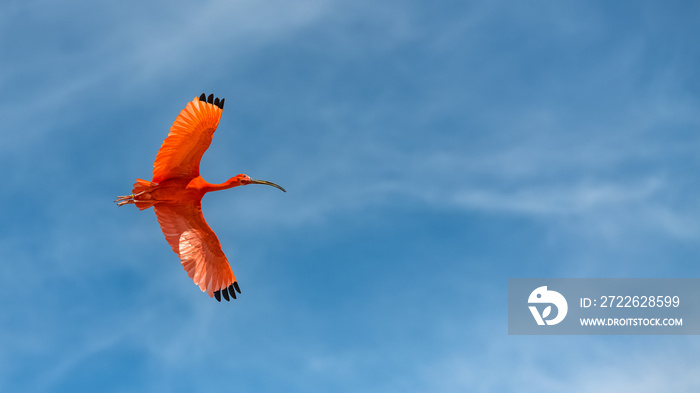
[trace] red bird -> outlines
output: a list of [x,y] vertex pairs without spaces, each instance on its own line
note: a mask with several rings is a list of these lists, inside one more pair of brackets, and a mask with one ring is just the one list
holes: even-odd
[[224,100],[203,94],[188,103],[175,120],[157,155],[154,165],[152,181],[137,179],[131,195],[117,197],[116,205],[134,204],[141,210],[153,207],[158,221],[167,241],[180,260],[188,275],[201,290],[220,301],[222,296],[229,302],[229,297],[236,298],[236,292],[242,293],[216,235],[206,222],[202,214],[201,199],[207,192],[227,189],[238,186],[252,184],[263,184],[272,186],[286,192],[284,188],[268,181],[252,179],[244,174],[240,174],[221,184],[208,183],[200,176],[199,169],[201,158],[211,143],[213,135],[219,123],[224,105]]

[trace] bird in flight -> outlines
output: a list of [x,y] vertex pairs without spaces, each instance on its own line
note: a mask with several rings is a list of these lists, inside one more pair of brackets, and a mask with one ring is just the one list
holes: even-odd
[[133,204],[141,210],[153,207],[158,221],[167,241],[174,252],[178,255],[187,274],[201,290],[220,301],[222,296],[226,300],[236,297],[236,292],[241,293],[240,288],[216,235],[206,222],[202,214],[201,203],[202,197],[208,192],[222,190],[249,184],[262,184],[272,186],[286,192],[284,188],[270,181],[252,179],[248,175],[240,174],[220,184],[209,183],[200,176],[199,169],[201,158],[209,146],[222,114],[225,100],[203,94],[189,102],[176,118],[155,159],[152,181],[137,179],[131,195],[117,197],[117,205]]

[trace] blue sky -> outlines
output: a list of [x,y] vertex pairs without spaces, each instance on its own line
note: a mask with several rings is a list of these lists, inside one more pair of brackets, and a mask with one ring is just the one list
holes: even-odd
[[[234,391],[251,392],[617,392],[698,391],[700,341],[694,336],[507,336],[507,278],[512,277],[698,277],[700,248],[700,102],[698,5],[691,2],[444,2],[304,0],[300,1],[102,2],[8,1],[0,5],[1,167],[0,250],[0,391],[35,392]],[[213,302],[190,281],[164,239],[152,212],[114,206],[114,196],[128,194],[136,177],[149,178],[155,154],[179,110],[202,91],[226,98],[226,110],[200,170],[207,181],[220,182],[239,173],[280,183],[289,193],[253,186],[206,195],[203,204],[205,217],[217,232],[244,292],[234,303]]]

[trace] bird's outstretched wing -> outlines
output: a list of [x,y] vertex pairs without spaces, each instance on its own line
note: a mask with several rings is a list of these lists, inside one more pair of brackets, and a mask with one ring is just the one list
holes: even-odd
[[240,289],[228,261],[221,248],[220,242],[215,234],[205,221],[201,209],[201,204],[197,203],[183,204],[156,204],[154,208],[157,218],[166,239],[175,253],[180,257],[183,266],[189,276],[199,288],[210,296],[215,296],[220,302],[222,294],[227,302],[230,296],[236,299],[236,290],[240,294]]
[[211,143],[213,135],[220,120],[224,104],[224,99],[215,98],[211,93],[208,98],[203,93],[201,96],[190,101],[177,117],[172,126],[158,153],[154,163],[153,176],[153,182],[158,183],[168,179],[177,178],[193,178],[199,176],[199,167],[202,156]]

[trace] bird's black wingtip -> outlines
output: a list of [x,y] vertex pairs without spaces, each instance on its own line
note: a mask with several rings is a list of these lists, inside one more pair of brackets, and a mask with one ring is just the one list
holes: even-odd
[[231,301],[231,298],[235,300],[237,297],[236,292],[241,293],[240,288],[237,282],[233,282],[230,286],[216,291],[214,292],[214,296],[217,301],[221,302],[222,297],[227,301]]
[[230,293],[232,298],[236,299],[236,291],[237,290],[233,289],[233,284],[232,284],[228,286],[228,293]]
[[223,288],[221,291],[222,294],[224,299],[227,301],[230,301],[229,293],[227,288]]
[[221,109],[223,109],[224,105],[224,98],[219,99],[218,97],[215,98],[213,94],[208,95],[207,97],[206,93],[202,93],[199,97],[199,101],[206,102],[210,104],[212,104],[220,108]]

